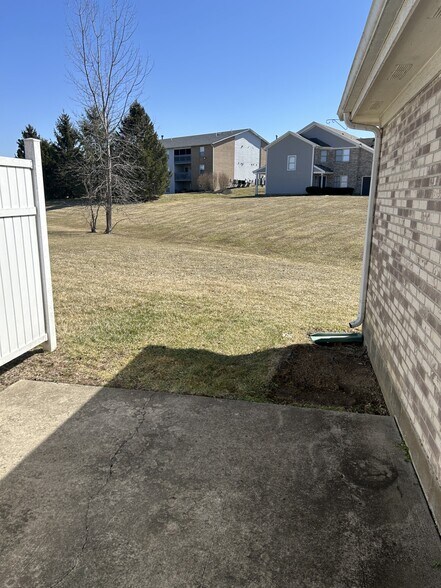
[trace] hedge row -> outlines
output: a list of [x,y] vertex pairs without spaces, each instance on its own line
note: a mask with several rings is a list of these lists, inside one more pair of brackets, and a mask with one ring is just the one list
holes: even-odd
[[351,187],[344,188],[332,187],[323,187],[323,188],[315,186],[307,186],[306,189],[306,193],[310,195],[352,195],[355,189]]

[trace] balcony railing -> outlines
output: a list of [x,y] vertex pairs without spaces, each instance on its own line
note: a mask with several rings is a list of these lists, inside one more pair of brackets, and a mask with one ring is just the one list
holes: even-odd
[[178,181],[191,181],[191,173],[183,172],[177,172],[179,173],[175,173],[175,180]]
[[191,155],[175,155],[174,158],[174,162],[179,164],[180,163],[191,163]]

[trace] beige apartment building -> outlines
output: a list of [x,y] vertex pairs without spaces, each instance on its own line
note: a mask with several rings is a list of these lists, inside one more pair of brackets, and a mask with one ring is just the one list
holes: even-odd
[[240,181],[255,182],[255,176],[253,172],[266,163],[266,153],[264,149],[269,143],[250,128],[197,135],[162,139],[161,142],[168,152],[170,179],[168,193],[197,191],[199,177],[204,174],[212,174],[216,177],[220,174],[225,174],[231,185]]

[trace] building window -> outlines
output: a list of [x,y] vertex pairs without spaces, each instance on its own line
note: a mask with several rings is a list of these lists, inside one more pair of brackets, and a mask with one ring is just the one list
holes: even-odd
[[350,149],[337,149],[335,158],[336,162],[349,162],[350,160]]
[[199,153],[201,157],[205,156],[205,146],[200,146],[199,149]]
[[204,174],[205,170],[205,164],[200,164],[199,167],[199,174]]
[[338,176],[336,179],[336,183],[337,183],[336,187],[343,188],[347,188],[348,186],[348,176]]
[[320,162],[322,163],[326,163],[327,161],[327,157],[328,153],[327,150],[321,150],[320,155]]
[[295,155],[288,155],[287,158],[287,171],[296,171],[296,162],[297,156]]

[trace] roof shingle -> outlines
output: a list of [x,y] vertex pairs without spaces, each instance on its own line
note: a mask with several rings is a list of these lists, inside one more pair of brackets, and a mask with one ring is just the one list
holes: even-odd
[[250,129],[237,129],[239,130],[234,130],[211,133],[196,135],[162,139],[161,142],[166,149],[191,147],[196,146],[209,145],[226,138],[234,136]]

